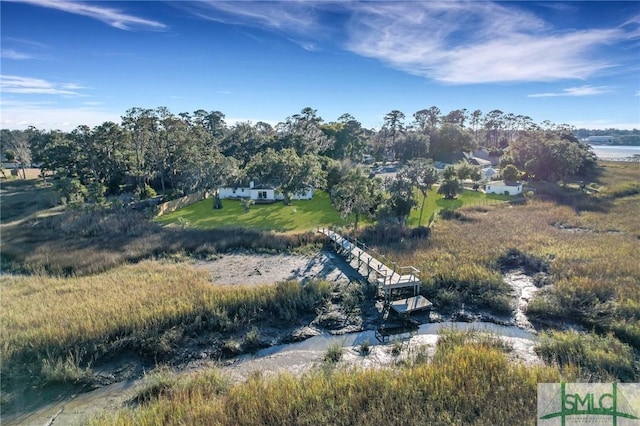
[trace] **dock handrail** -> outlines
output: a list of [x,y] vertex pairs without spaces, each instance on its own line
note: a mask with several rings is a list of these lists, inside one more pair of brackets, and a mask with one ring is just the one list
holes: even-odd
[[[318,231],[329,238],[334,243],[336,251],[346,257],[349,261],[357,258],[358,262],[367,267],[368,274],[372,272],[376,274],[378,286],[381,284],[387,298],[392,290],[405,287],[414,287],[414,292],[417,294],[420,290],[419,270],[412,266],[399,266],[397,262],[387,258],[387,256],[378,252],[364,242],[353,236],[341,235],[339,233],[325,227],[318,227]],[[406,270],[411,272],[408,274],[402,274]]]

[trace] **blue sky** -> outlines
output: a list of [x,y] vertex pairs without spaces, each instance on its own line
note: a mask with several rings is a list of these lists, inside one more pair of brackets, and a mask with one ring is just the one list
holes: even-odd
[[494,109],[530,116],[536,123],[544,120],[590,128],[640,128],[640,2],[523,2],[455,2],[221,1],[184,2],[125,1],[1,0],[1,128],[72,129],[81,124],[96,125],[108,120],[118,122],[128,108],[166,106],[175,114],[199,109],[223,111],[229,123],[248,120],[276,123],[309,105],[326,121],[333,121],[348,111],[367,127],[381,127],[383,115],[396,108],[408,117],[420,109],[438,106],[443,113],[462,108],[487,112]]

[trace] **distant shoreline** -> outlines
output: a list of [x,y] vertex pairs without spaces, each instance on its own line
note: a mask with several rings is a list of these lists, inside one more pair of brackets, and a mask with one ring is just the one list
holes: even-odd
[[599,145],[589,144],[598,159],[604,161],[637,161],[640,156],[640,146],[630,146],[597,144]]

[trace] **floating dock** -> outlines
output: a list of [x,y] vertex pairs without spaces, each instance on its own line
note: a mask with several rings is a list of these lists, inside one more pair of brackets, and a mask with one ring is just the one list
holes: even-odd
[[433,303],[427,299],[420,295],[412,297],[398,300],[390,302],[390,307],[395,310],[398,314],[403,315],[408,314],[412,312],[429,309],[433,308]]

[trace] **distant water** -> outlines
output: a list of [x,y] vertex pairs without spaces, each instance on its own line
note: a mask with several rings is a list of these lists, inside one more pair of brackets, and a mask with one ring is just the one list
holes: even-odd
[[636,160],[640,159],[640,146],[623,146],[601,145],[591,145],[592,150],[596,155],[598,159],[603,160],[625,160],[632,159],[635,155]]

